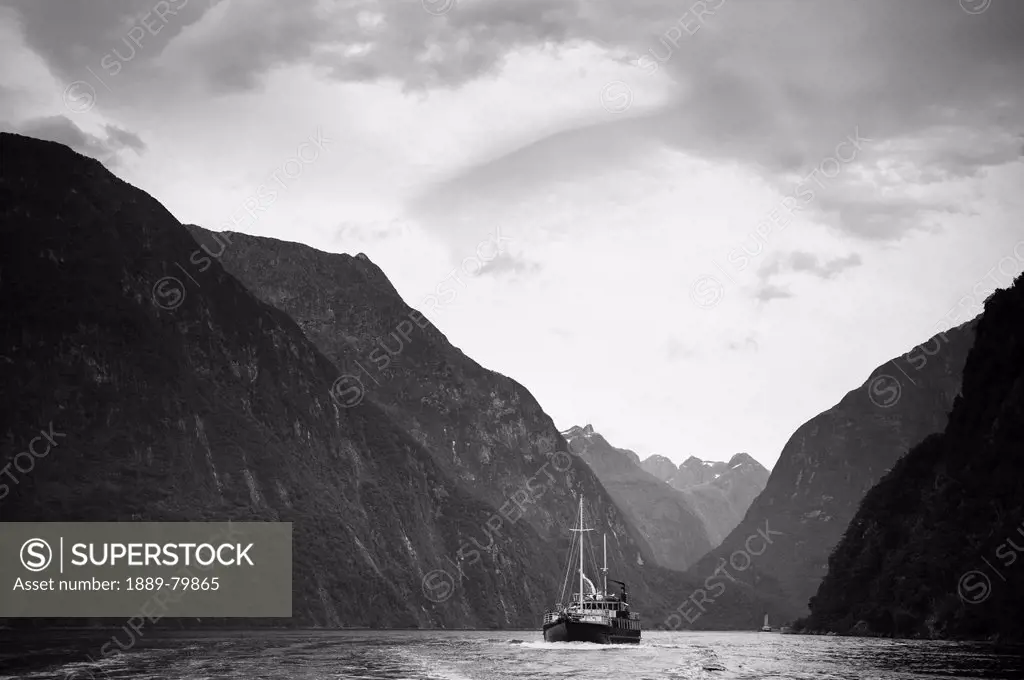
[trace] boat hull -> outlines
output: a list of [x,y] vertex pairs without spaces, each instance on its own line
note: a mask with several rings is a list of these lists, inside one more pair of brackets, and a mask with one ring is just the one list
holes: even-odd
[[561,620],[555,623],[548,624],[543,627],[544,640],[548,642],[590,642],[600,644],[639,644],[641,636],[641,630],[618,629],[613,627],[599,624]]

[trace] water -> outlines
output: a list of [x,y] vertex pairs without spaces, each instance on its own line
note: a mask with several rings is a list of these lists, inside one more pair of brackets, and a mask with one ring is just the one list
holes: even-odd
[[1017,651],[984,644],[801,636],[765,633],[645,632],[642,644],[604,646],[587,643],[545,643],[537,631],[257,631],[249,632],[153,634],[144,635],[127,652],[90,662],[85,654],[98,658],[100,645],[109,640],[68,636],[39,638],[32,644],[0,633],[0,677],[28,680],[151,680],[276,679],[313,680],[347,678],[382,680],[502,680],[508,678],[578,678],[582,680],[750,679],[763,678],[799,680],[825,678],[833,680],[976,678],[1024,678],[1024,661]]

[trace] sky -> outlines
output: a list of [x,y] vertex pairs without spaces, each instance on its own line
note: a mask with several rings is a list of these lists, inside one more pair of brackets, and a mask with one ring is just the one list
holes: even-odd
[[796,428],[861,385],[874,368],[976,315],[990,291],[1008,286],[1024,265],[1024,3],[1008,0],[630,0],[82,0],[0,0],[0,128],[68,144],[160,200],[181,222],[297,241],[329,252],[364,253],[383,269],[401,295],[471,358],[524,384],[561,429],[590,422],[615,445],[681,462],[690,455],[723,461],[744,450],[770,468]]

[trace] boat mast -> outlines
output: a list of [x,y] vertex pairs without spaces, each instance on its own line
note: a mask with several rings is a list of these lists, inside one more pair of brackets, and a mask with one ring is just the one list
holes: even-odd
[[574,528],[571,531],[580,533],[579,562],[579,599],[581,610],[583,603],[583,586],[585,578],[583,567],[583,533],[592,529],[585,529],[583,521],[583,498],[581,493],[579,505],[579,529]]
[[607,598],[607,574],[608,570],[607,565],[607,535],[603,533],[603,566],[601,570],[603,575],[603,596]]
[[579,588],[580,608],[583,609],[583,581],[584,577],[583,570],[583,533],[584,529],[583,522],[583,498],[581,493],[579,508],[580,532],[579,557],[580,561],[579,568]]

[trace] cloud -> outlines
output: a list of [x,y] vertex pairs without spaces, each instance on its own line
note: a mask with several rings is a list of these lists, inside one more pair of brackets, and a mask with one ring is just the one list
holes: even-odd
[[30,119],[15,125],[4,124],[5,128],[24,135],[63,144],[80,153],[97,159],[105,164],[116,166],[121,162],[120,153],[127,148],[131,148],[137,154],[145,150],[145,144],[136,134],[109,124],[104,127],[106,134],[105,138],[84,131],[64,115],[56,115]]
[[789,265],[792,271],[810,273],[822,279],[831,279],[847,269],[861,265],[863,260],[856,252],[848,256],[820,262],[818,257],[810,253],[797,251],[789,254]]
[[16,102],[26,100],[25,94],[21,89],[10,87],[0,84],[0,104],[4,105],[4,110],[5,110]]
[[853,168],[841,167],[841,173],[834,182],[820,177],[805,184],[816,193],[811,208],[824,223],[836,225],[845,232],[866,240],[897,240],[914,231],[933,231],[942,216],[970,213],[969,205],[955,189],[966,180],[977,179],[993,169],[1020,161],[1024,153],[1020,131],[984,124],[978,127],[938,125],[917,131],[913,134],[889,139],[868,145],[870,157]]
[[754,298],[763,303],[767,303],[775,299],[784,299],[793,297],[792,293],[785,289],[773,284],[764,284],[759,287],[756,292]]
[[75,80],[87,75],[86,67],[93,68],[100,76],[111,75],[100,66],[104,57],[110,57],[107,63],[132,62],[136,65],[155,59],[168,43],[186,27],[200,19],[219,0],[147,0],[143,2],[125,2],[121,0],[91,0],[87,3],[28,0],[0,0],[0,4],[14,8],[27,44],[46,61],[57,76],[64,79]]
[[775,279],[788,273],[809,274],[821,280],[833,280],[843,272],[862,265],[862,257],[857,253],[826,260],[806,251],[795,251],[790,253],[773,256],[757,270],[758,281],[753,297],[762,303],[766,303],[774,299],[781,299],[795,297],[791,291],[775,283]]
[[138,135],[111,124],[105,124],[104,128],[107,134],[108,142],[112,147],[127,148],[131,148],[137,153],[143,152],[146,147],[144,143]]
[[1024,52],[1019,26],[1024,25],[1024,5],[1005,3],[982,15],[969,16],[956,4],[912,0],[898,4],[877,0],[854,3],[824,3],[807,0],[767,2],[728,1],[706,19],[699,32],[686,38],[663,65],[684,86],[676,105],[655,118],[664,136],[686,146],[751,159],[777,171],[808,169],[833,152],[834,146],[858,127],[866,137],[882,140],[913,134],[937,124],[978,126],[1001,119],[1011,122],[1021,114]]
[[[862,239],[895,241],[931,224],[932,217],[964,209],[939,191],[924,195],[916,188],[978,175],[988,168],[1020,160],[1024,102],[1024,2],[997,2],[980,14],[968,14],[955,2],[870,0],[824,3],[817,0],[706,0],[699,18],[692,3],[646,0],[631,3],[628,12],[611,0],[468,0],[435,17],[417,0],[294,0],[171,0],[130,4],[116,0],[75,3],[0,0],[15,9],[26,42],[67,83],[85,77],[98,91],[98,108],[123,104],[145,107],[157,97],[181,99],[183,92],[202,84],[214,96],[261,88],[267,74],[290,66],[305,65],[322,80],[395,85],[425,95],[444,89],[455,91],[499,73],[512,57],[534,49],[555,60],[583,44],[595,48],[595,61],[636,63],[623,82],[639,95],[653,81],[665,86],[667,100],[640,112],[642,96],[628,116],[580,117],[523,142],[531,147],[461,168],[408,207],[443,230],[454,228],[446,213],[462,213],[467,204],[517,200],[563,181],[642,157],[650,148],[669,147],[712,161],[737,162],[754,169],[781,191],[834,157],[839,144],[856,130],[875,141],[817,189],[810,211],[822,222]],[[106,89],[90,78],[87,67],[103,78]],[[118,74],[100,64],[106,57],[116,63]]]
[[[437,16],[427,12],[421,0],[294,0],[285,4],[274,0],[167,0],[173,10],[157,36],[146,35],[139,62],[153,62],[167,50],[160,64],[173,79],[188,78],[204,82],[216,94],[257,89],[268,72],[300,64],[313,65],[327,77],[346,82],[398,82],[412,91],[438,87],[458,87],[500,67],[507,53],[520,46],[562,42],[579,31],[581,5],[575,0],[517,0],[513,2],[488,0],[455,4],[450,11]],[[132,47],[124,36],[156,2],[129,8],[117,0],[97,1],[95,6],[62,13],[56,3],[47,8],[29,0],[9,0],[20,13],[29,43],[65,77],[75,77],[83,61],[93,66],[114,48],[124,51]],[[129,79],[139,79],[141,70],[133,62]]]
[[1024,134],[1020,131],[1004,130],[992,126],[980,129],[957,128],[946,126],[940,126],[930,130],[929,136],[916,146],[905,145],[894,149],[890,156],[902,160],[909,173],[918,168],[922,173],[913,179],[923,182],[938,182],[957,178],[977,176],[986,169],[1019,161],[1024,155]]
[[787,273],[806,273],[823,280],[832,280],[843,272],[861,265],[862,259],[859,254],[853,253],[847,256],[826,260],[808,252],[795,251],[787,254],[776,255],[763,264],[757,272],[759,281],[754,297],[761,302],[793,296],[789,291],[775,284],[774,279]]
[[501,252],[492,259],[484,263],[482,267],[474,274],[478,276],[491,275],[498,275],[506,273],[512,273],[516,274],[537,272],[541,268],[539,264],[533,262],[529,262],[521,258],[506,252]]
[[[1024,3],[1001,3],[978,15],[969,15],[954,2],[864,0],[856,3],[780,0],[772,2],[710,0],[703,5],[716,8],[691,35],[679,30],[680,20],[693,28],[694,16],[676,3],[651,1],[631,6],[631,13],[611,12],[609,3],[595,3],[576,16],[564,33],[608,47],[608,58],[619,60],[619,48],[638,55],[639,66],[624,81],[635,90],[656,77],[673,83],[671,100],[653,111],[553,134],[533,143],[528,153],[517,152],[462,170],[428,198],[435,205],[450,201],[456,214],[466,202],[506,198],[523,176],[533,185],[554,184],[628,161],[651,144],[672,147],[706,159],[741,163],[757,170],[783,194],[813,172],[818,172],[810,211],[821,222],[862,239],[896,241],[927,225],[928,216],[959,209],[937,189],[933,195],[917,191],[918,185],[976,176],[987,168],[1020,160],[1024,102]],[[552,166],[545,161],[567,146],[566,135],[572,135],[574,145],[603,150],[592,164],[561,160]],[[839,146],[857,134],[872,141],[855,152]]]

